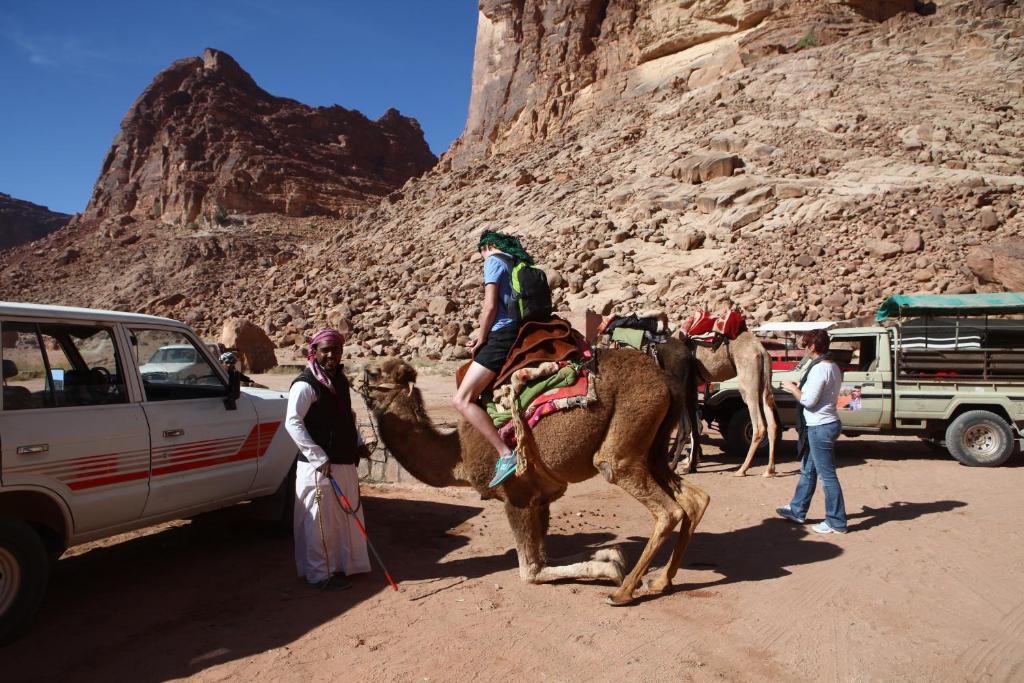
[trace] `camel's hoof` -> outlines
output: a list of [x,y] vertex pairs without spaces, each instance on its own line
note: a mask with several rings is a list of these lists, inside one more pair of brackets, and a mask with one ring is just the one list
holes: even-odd
[[763,473],[761,477],[770,478],[777,476],[775,470],[768,470]]
[[649,583],[647,587],[648,592],[655,594],[665,594],[671,591],[672,585],[670,581],[660,580],[654,580]]
[[617,598],[615,594],[613,594],[606,597],[605,604],[616,607],[629,606],[633,601],[632,596],[625,598]]
[[746,470],[738,470],[734,472],[732,476],[737,477],[742,477],[746,476]]

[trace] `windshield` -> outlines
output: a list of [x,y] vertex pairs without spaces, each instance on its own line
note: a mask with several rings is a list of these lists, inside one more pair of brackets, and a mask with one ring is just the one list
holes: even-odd
[[196,361],[196,353],[194,349],[190,348],[168,348],[164,347],[157,350],[150,359],[148,363],[192,363]]

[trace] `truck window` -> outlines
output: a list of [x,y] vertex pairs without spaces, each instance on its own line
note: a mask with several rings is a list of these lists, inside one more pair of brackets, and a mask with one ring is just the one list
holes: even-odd
[[865,337],[844,337],[833,341],[830,347],[830,351],[833,358],[843,371],[867,372],[877,369],[877,341],[875,336],[867,336]]
[[132,345],[142,379],[147,401],[183,400],[200,398],[223,397],[227,395],[227,389],[216,370],[206,359],[188,336],[181,332],[156,329],[133,328],[131,332]]
[[51,407],[88,406],[128,402],[122,369],[110,329],[97,326],[67,324],[13,322],[4,324],[4,410]]

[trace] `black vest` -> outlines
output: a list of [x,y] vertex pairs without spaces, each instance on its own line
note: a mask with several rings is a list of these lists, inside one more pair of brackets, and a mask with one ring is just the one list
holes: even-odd
[[339,370],[332,379],[338,394],[334,394],[316,379],[310,369],[306,367],[292,383],[304,382],[310,385],[316,394],[316,400],[310,407],[304,419],[304,424],[313,441],[325,451],[331,463],[357,465],[359,460],[357,431],[351,404],[349,385],[343,372]]

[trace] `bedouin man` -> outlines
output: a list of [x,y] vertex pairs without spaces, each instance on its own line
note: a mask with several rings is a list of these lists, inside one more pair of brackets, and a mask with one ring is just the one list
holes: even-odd
[[[298,575],[315,587],[330,590],[343,590],[352,586],[344,577],[371,570],[365,541],[353,516],[363,519],[357,467],[359,458],[369,456],[357,430],[351,404],[349,385],[341,364],[344,336],[333,328],[318,331],[311,339],[306,367],[291,384],[287,409],[286,429],[299,448],[296,476],[296,496],[294,512],[295,557]],[[328,478],[328,474],[336,481],[353,508],[353,512],[346,512]]]

